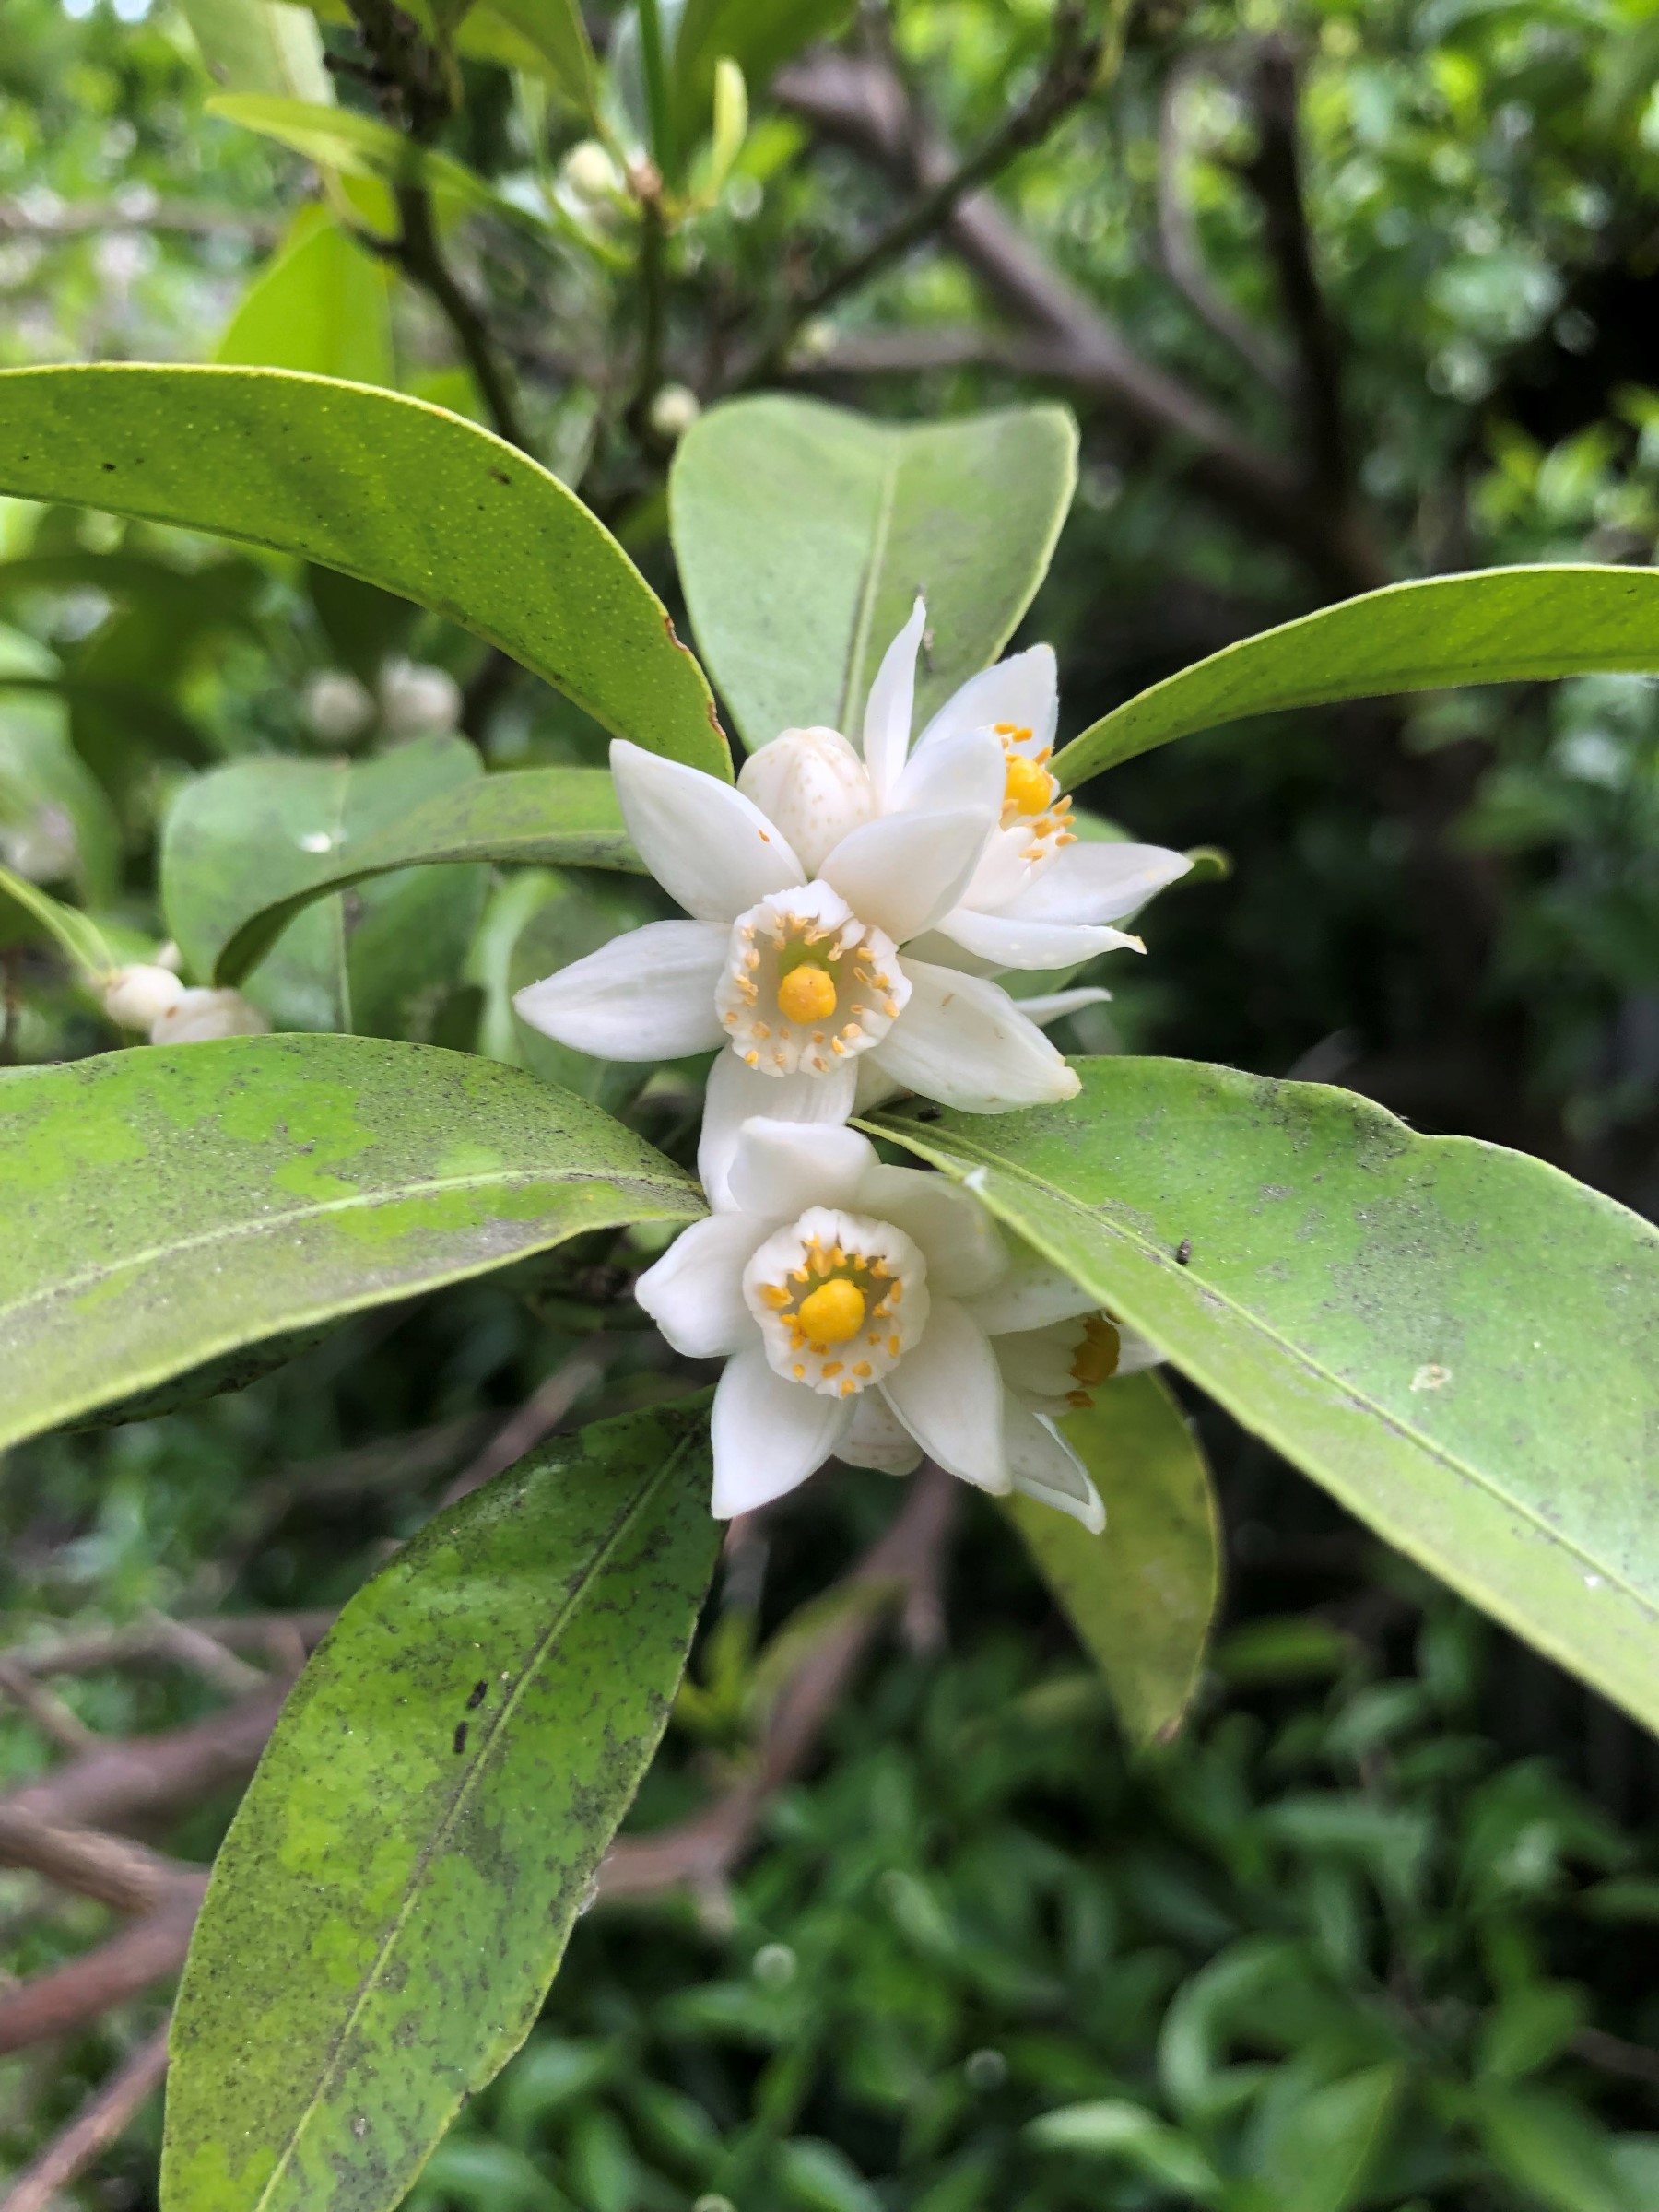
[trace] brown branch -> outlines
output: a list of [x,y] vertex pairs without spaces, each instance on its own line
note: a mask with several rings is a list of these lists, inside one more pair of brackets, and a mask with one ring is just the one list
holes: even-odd
[[47,2212],[54,2201],[99,2157],[114,2143],[164,2077],[168,2060],[168,2028],[163,2024],[90,2097],[58,2137],[15,2180],[0,2206],[0,2212]]
[[287,1683],[276,1683],[241,1703],[192,1725],[111,1743],[0,1797],[0,1813],[23,1812],[53,1825],[124,1828],[166,1818],[221,1788],[245,1781],[256,1763],[287,1692]]
[[1287,364],[1277,349],[1226,297],[1210,279],[1182,182],[1188,150],[1182,131],[1181,108],[1196,74],[1194,57],[1188,57],[1172,68],[1162,88],[1159,118],[1157,201],[1159,258],[1165,273],[1198,317],[1264,382],[1282,398],[1289,394],[1291,382]]
[[441,1505],[447,1507],[498,1476],[531,1451],[557,1428],[590,1387],[603,1377],[615,1347],[609,1339],[597,1334],[584,1347],[553,1372],[500,1430],[443,1494]]
[[440,244],[429,194],[424,185],[404,185],[395,191],[400,229],[388,251],[412,282],[426,290],[443,315],[473,376],[498,436],[522,450],[529,451],[527,437],[504,365],[499,360],[484,317],[453,274]]
[[1570,2044],[1574,2053],[1601,2071],[1643,2083],[1651,2088],[1659,2089],[1659,2051],[1628,2041],[1590,2025],[1575,2030]]
[[[1300,558],[1332,596],[1389,582],[1388,571],[1355,521],[1308,500],[1298,471],[1243,436],[1200,394],[1135,353],[1112,320],[1054,269],[983,190],[962,198],[947,218],[943,234],[1000,306],[1022,325],[1026,343],[1021,364],[1030,373],[1051,378],[1110,412],[1139,436],[1176,446],[1193,485],[1256,533],[1265,532]],[[774,82],[779,98],[823,135],[856,148],[911,188],[936,182],[956,166],[949,150],[914,112],[894,74],[877,64],[829,53],[786,69]]]
[[[256,1651],[285,1666],[297,1647],[301,1654],[319,1641],[335,1617],[332,1609],[298,1612],[219,1616],[177,1623],[158,1615],[124,1628],[96,1631],[38,1645],[17,1647],[0,1657],[0,1664],[14,1673],[36,1678],[88,1673],[112,1667],[131,1667],[159,1661],[183,1663],[197,1667],[195,1638],[204,1637],[229,1651]],[[171,1631],[184,1625],[193,1632],[189,1653]]]
[[127,1913],[148,1913],[183,1891],[197,1892],[206,1879],[206,1872],[127,1840],[91,1830],[60,1827],[15,1807],[0,1808],[0,1865],[31,1871],[65,1888]]
[[43,1735],[58,1748],[78,1756],[100,1739],[60,1698],[39,1684],[25,1671],[0,1660],[0,1691],[34,1723]]
[[0,1992],[0,2054],[74,2032],[179,1971],[186,1956],[200,1899],[181,1893],[157,1911],[102,1945],[59,1968]]

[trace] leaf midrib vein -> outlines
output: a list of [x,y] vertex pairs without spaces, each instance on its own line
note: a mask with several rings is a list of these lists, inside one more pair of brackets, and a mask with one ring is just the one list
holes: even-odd
[[899,441],[884,441],[888,447],[872,533],[871,551],[863,581],[837,724],[855,746],[859,741],[851,735],[850,724],[860,692],[864,689],[863,670],[866,659],[881,572],[890,533],[900,465]]

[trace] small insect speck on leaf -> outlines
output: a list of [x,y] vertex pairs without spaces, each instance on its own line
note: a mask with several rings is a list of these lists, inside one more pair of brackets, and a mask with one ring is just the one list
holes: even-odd
[[1437,1390],[1445,1386],[1452,1379],[1452,1370],[1438,1364],[1430,1363],[1421,1366],[1414,1374],[1408,1388],[1414,1393]]
[[1182,1238],[1176,1249],[1175,1255],[1176,1264],[1184,1267],[1190,1263],[1193,1251],[1193,1239],[1188,1236]]
[[488,472],[493,479],[503,486],[510,486],[512,480],[508,474],[495,467],[491,467]]
[[468,1724],[465,1720],[456,1724],[453,1740],[453,1750],[456,1755],[465,1754],[468,1734]]
[[477,1709],[488,1693],[488,1682],[481,1679],[475,1684],[467,1700],[467,1708],[469,1712]]
[[108,462],[100,463],[100,469],[105,473],[115,473],[116,465]]
[[311,1140],[297,1147],[298,1155],[310,1155],[315,1151],[315,1140]]
[[942,1109],[935,1105],[926,1104],[917,1109],[913,1118],[917,1121],[924,1124],[936,1122],[941,1118]]
[[368,2123],[366,2116],[359,2115],[353,2119],[351,2125],[354,2137],[360,2140],[367,2134]]

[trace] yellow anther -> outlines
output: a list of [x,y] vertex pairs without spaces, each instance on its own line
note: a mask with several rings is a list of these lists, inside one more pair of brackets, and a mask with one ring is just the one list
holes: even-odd
[[1049,806],[1053,791],[1053,780],[1049,773],[1027,757],[1016,753],[1009,756],[1006,771],[1005,803],[1013,806],[1019,815],[1033,816],[1042,814]]
[[799,1312],[802,1324],[812,1337],[827,1344],[841,1344],[855,1335],[863,1325],[865,1314],[865,1298],[856,1284],[843,1277],[835,1277],[823,1283],[802,1300]]
[[1116,1373],[1122,1349],[1118,1329],[1105,1315],[1097,1313],[1089,1316],[1084,1324],[1084,1333],[1072,1359],[1069,1372],[1081,1390],[1070,1394],[1070,1403],[1088,1404],[1088,1393]]
[[781,980],[777,994],[779,1008],[789,1020],[801,1023],[823,1021],[837,1010],[836,984],[826,968],[808,962],[797,966]]

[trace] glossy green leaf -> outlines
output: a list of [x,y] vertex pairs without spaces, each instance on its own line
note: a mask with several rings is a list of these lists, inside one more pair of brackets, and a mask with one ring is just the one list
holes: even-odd
[[233,983],[256,964],[294,915],[317,898],[394,870],[427,864],[563,865],[642,872],[622,823],[611,778],[606,771],[573,767],[511,771],[462,782],[389,821],[350,838],[325,854],[293,853],[293,887],[280,890],[226,882],[223,900],[194,939],[194,958],[220,983]]
[[1105,1676],[1125,1733],[1139,1747],[1171,1738],[1178,1729],[1196,1688],[1219,1591],[1220,1567],[1217,1508],[1203,1452],[1178,1406],[1157,1375],[1143,1372],[1105,1385],[1089,1409],[1064,1418],[1063,1431],[1083,1459],[1107,1509],[1107,1530],[1096,1536],[1065,1514],[1017,1494],[1005,1501],[1055,1601]]
[[1101,771],[1185,735],[1260,713],[1307,705],[1456,686],[1545,679],[1594,672],[1659,671],[1659,571],[1628,567],[1538,565],[1408,582],[1362,594],[1229,646],[1146,690],[1094,724],[1060,752],[1054,765],[1064,785],[1073,789]]
[[1396,2064],[1373,2065],[1282,2100],[1268,2093],[1251,2140],[1253,2175],[1273,2212],[1348,2212],[1364,2201],[1368,2178],[1386,2146],[1401,2101],[1402,2070]]
[[1041,2148],[1124,2164],[1156,2183],[1182,2192],[1190,2203],[1215,2204],[1223,2184],[1200,2144],[1173,2128],[1145,2107],[1122,2100],[1099,2100],[1058,2108],[1027,2124],[1026,2138]]
[[[477,870],[421,869],[380,881],[349,901],[337,895],[320,900],[308,889],[319,877],[355,879],[342,862],[427,801],[450,806],[482,780],[479,758],[466,740],[434,735],[359,763],[265,757],[232,763],[183,787],[166,821],[162,855],[162,889],[167,925],[194,977],[212,977],[222,947],[250,912],[278,910],[259,947],[269,954],[247,994],[279,1027],[399,1034],[405,1027],[397,1010],[453,982],[476,922],[484,886]],[[406,854],[386,865],[406,866]]]
[[495,214],[517,227],[526,225],[539,231],[542,225],[465,164],[438,149],[424,147],[376,116],[318,102],[253,92],[220,95],[206,103],[207,112],[276,141],[321,167],[392,184],[420,183],[459,210]]
[[1524,2091],[1485,2088],[1468,2098],[1469,2110],[1491,2162],[1529,2201],[1556,2212],[1650,2212],[1646,2202],[1628,2189],[1615,2158],[1612,2140],[1577,2106],[1558,2095],[1534,2086]]
[[391,317],[392,281],[389,265],[355,242],[327,208],[313,205],[300,211],[279,254],[253,280],[213,353],[215,361],[226,365],[266,366],[388,386],[394,382]]
[[1649,1724],[1659,1720],[1659,1524],[1652,1511],[1653,1440],[1659,1425],[1659,1230],[1537,1160],[1467,1139],[1421,1137],[1380,1108],[1347,1093],[1184,1062],[1122,1058],[1079,1063],[1083,1094],[1061,1108],[999,1116],[882,1117],[883,1131],[972,1183],[994,1212],[1073,1275],[1231,1411],[1394,1544]]
[[547,77],[570,100],[592,116],[596,111],[597,70],[585,23],[576,0],[488,0],[475,14],[501,22],[532,51],[539,65],[538,73]]
[[173,2030],[161,2194],[170,2212],[382,2212],[398,2202],[464,2099],[491,2079],[528,2033],[602,1857],[659,1740],[717,1553],[705,1408],[700,1404],[605,1421],[543,1448],[432,1524],[350,1603],[296,1686],[217,1863],[186,1969]]
[[1027,607],[1045,571],[1075,485],[1077,430],[1068,413],[1052,406],[1020,407],[938,424],[894,426],[808,400],[771,395],[731,402],[704,415],[679,443],[670,480],[674,546],[699,646],[747,746],[765,744],[786,727],[826,724],[857,735],[865,695],[884,651],[910,615],[918,591],[927,597],[930,637],[918,667],[917,714],[924,719],[969,676],[994,660]]
[[759,94],[777,69],[808,44],[835,36],[853,12],[853,0],[685,0],[673,42],[674,93],[683,147],[688,148],[709,132],[717,66],[723,58],[735,62],[752,93]]
[[89,904],[100,905],[113,900],[120,877],[121,829],[107,795],[69,743],[66,686],[58,678],[20,679],[32,687],[19,695],[8,691],[0,703],[0,856],[19,857],[6,850],[11,838],[47,854],[63,849],[66,862],[62,875]]
[[464,1054],[363,1038],[288,1035],[129,1051],[8,1075],[0,1092],[0,1448],[159,1384],[239,1347],[509,1265],[583,1231],[637,1220],[686,1221],[703,1210],[690,1179],[598,1110],[524,1073]]
[[618,735],[728,778],[730,760],[700,668],[675,636],[666,611],[614,538],[557,479],[505,442],[459,418],[397,394],[277,371],[121,364],[0,371],[0,490],[32,499],[76,502],[265,545],[358,576],[447,616],[502,648]]
[[116,964],[103,935],[89,918],[50,895],[34,883],[0,865],[0,899],[20,911],[33,926],[57,946],[74,968],[88,978],[104,973]]
[[284,96],[321,103],[331,103],[335,97],[315,21],[304,8],[286,4],[286,0],[182,0],[184,15],[197,41],[206,68],[216,84],[233,91]]

